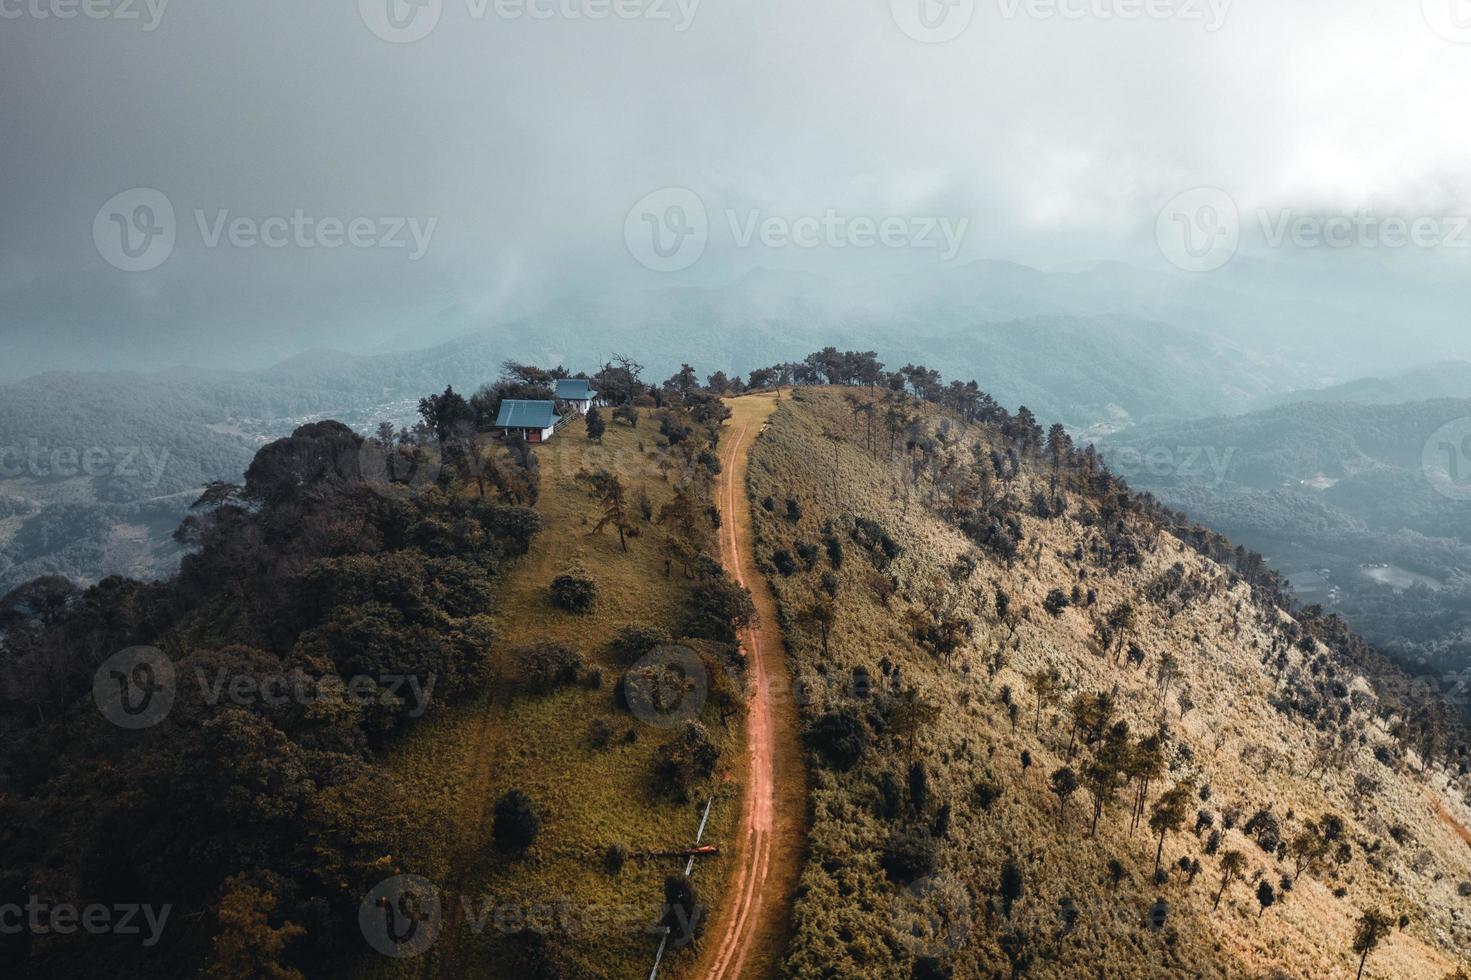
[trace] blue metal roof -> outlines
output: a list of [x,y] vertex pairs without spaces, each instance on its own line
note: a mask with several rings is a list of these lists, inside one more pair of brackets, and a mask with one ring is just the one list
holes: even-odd
[[498,428],[511,428],[544,429],[552,427],[558,420],[553,402],[544,400],[528,400],[506,399],[501,402],[495,424]]
[[556,383],[555,393],[556,397],[565,400],[590,400],[596,396],[596,392],[590,391],[590,381],[586,379],[576,379],[559,379]]

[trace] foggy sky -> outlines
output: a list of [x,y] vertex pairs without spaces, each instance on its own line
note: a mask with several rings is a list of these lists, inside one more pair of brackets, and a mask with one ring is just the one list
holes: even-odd
[[[156,23],[146,0],[85,0],[107,18],[36,16],[80,7],[84,0],[0,0],[0,379],[47,369],[203,363],[257,365],[321,344],[356,350],[451,335],[569,294],[726,281],[753,267],[788,267],[856,278],[995,257],[1046,267],[1113,259],[1167,269],[1154,238],[1163,203],[1194,187],[1223,188],[1243,211],[1243,251],[1256,250],[1254,208],[1322,214],[1458,215],[1470,210],[1471,134],[1457,108],[1471,86],[1471,46],[1449,15],[1454,0],[1149,0],[1172,17],[1135,16],[1146,0],[1060,0],[977,0],[970,25],[952,41],[927,44],[900,29],[908,13],[878,0],[554,0],[549,18],[499,16],[475,0],[442,0],[436,29],[415,43],[389,43],[367,26],[390,0],[171,0]],[[953,257],[925,248],[740,247],[726,216],[822,216],[964,219],[965,235]],[[426,252],[413,262],[412,249],[208,246],[196,219],[291,217],[434,222]],[[667,186],[692,190],[709,210],[709,245],[693,267],[663,274],[640,265],[625,243],[625,223],[634,202]],[[146,273],[114,269],[94,245],[94,222],[105,201],[134,187],[159,190],[176,209],[177,241],[167,261]],[[1412,274],[1461,273],[1471,248],[1405,249],[1374,257]],[[1290,264],[1303,256],[1280,247],[1263,254]],[[595,14],[643,7],[638,18]]]

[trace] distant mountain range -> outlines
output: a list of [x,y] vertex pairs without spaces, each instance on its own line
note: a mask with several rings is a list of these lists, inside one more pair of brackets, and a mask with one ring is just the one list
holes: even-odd
[[[1438,492],[1422,468],[1427,442],[1443,425],[1471,417],[1471,397],[1374,405],[1371,396],[1388,397],[1408,381],[1398,378],[1337,386],[1334,393],[1356,395],[1360,401],[1296,401],[1249,415],[1146,423],[1108,438],[1103,445],[1105,459],[1135,487],[1148,490],[1195,519],[1259,551],[1289,577],[1303,600],[1323,603],[1342,613],[1354,628],[1404,663],[1426,670],[1462,670],[1471,662],[1471,500]],[[1452,364],[1444,370],[1427,369],[1408,376],[1454,382],[1463,368]]]
[[[257,447],[305,422],[330,416],[362,430],[412,421],[419,397],[450,385],[468,392],[496,378],[506,359],[591,371],[615,351],[644,362],[648,381],[668,377],[690,356],[699,372],[743,373],[829,345],[876,351],[891,368],[922,362],[951,378],[974,379],[1007,407],[1027,406],[1043,421],[1063,421],[1084,441],[1136,428],[1143,439],[1171,420],[1230,417],[1258,406],[1308,400],[1396,401],[1431,394],[1470,394],[1471,362],[1456,362],[1325,390],[1320,382],[1365,373],[1367,366],[1409,369],[1428,349],[1449,350],[1432,325],[1392,330],[1369,312],[1394,281],[1368,272],[1340,306],[1322,301],[1324,291],[1269,265],[1242,260],[1218,277],[1169,276],[1114,262],[1052,272],[998,260],[855,284],[803,273],[757,270],[720,287],[681,287],[563,298],[530,315],[485,324],[475,332],[430,344],[449,328],[442,319],[398,338],[403,350],[370,354],[316,350],[255,371],[179,367],[157,372],[55,372],[0,386],[0,505],[0,592],[36,574],[55,572],[86,580],[117,570],[144,576],[169,567],[176,556],[166,536],[198,489],[210,480],[238,478]],[[102,467],[52,466],[51,454],[80,460],[89,450],[111,461]],[[129,451],[159,462],[152,470],[121,464]],[[1298,442],[1310,447],[1322,432],[1314,430]],[[1430,308],[1446,299],[1432,288]]]
[[1268,396],[1261,407],[1299,402],[1345,402],[1380,405],[1449,398],[1471,398],[1471,361],[1455,360],[1424,365],[1402,373],[1386,377],[1368,377],[1317,389],[1297,390]]

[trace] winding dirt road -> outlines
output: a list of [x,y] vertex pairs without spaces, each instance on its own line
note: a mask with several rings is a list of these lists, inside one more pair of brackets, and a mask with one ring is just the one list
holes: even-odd
[[711,915],[711,930],[693,976],[708,980],[733,980],[774,975],[788,934],[790,901],[797,883],[805,832],[806,786],[797,734],[799,725],[778,633],[775,600],[754,562],[750,502],[745,490],[750,447],[777,405],[775,395],[763,394],[726,400],[733,414],[722,440],[723,471],[718,495],[725,520],[720,539],[721,560],[734,579],[751,591],[758,617],[741,637],[751,681],[751,695],[747,712],[748,750],[736,862],[720,906]]

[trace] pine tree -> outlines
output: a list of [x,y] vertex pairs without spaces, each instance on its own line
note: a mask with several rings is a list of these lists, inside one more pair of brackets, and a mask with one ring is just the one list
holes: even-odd
[[1360,962],[1356,978],[1362,978],[1367,957],[1389,933],[1394,923],[1393,917],[1378,910],[1370,909],[1363,913],[1357,924],[1353,946],[1353,951],[1361,955]]
[[621,550],[628,551],[626,540],[627,532],[633,529],[628,515],[626,503],[626,491],[621,480],[616,474],[606,470],[600,470],[592,473],[584,472],[578,475],[590,484],[596,497],[603,508],[602,516],[593,529],[592,534],[600,533],[610,523],[618,532]]
[[1178,831],[1188,816],[1194,790],[1192,784],[1181,782],[1165,792],[1154,804],[1149,821],[1150,829],[1160,834],[1154,870],[1158,873],[1166,834],[1170,831]]
[[590,408],[585,417],[585,426],[587,438],[595,442],[601,442],[606,429],[606,423],[601,413],[596,407]]
[[1222,882],[1213,903],[1213,909],[1218,907],[1226,889],[1232,881],[1240,878],[1246,868],[1246,857],[1238,850],[1229,850],[1223,855],[1221,864],[1222,874]]
[[1059,819],[1065,828],[1065,806],[1067,801],[1080,786],[1073,768],[1064,766],[1054,771],[1050,778],[1051,791],[1059,797]]

